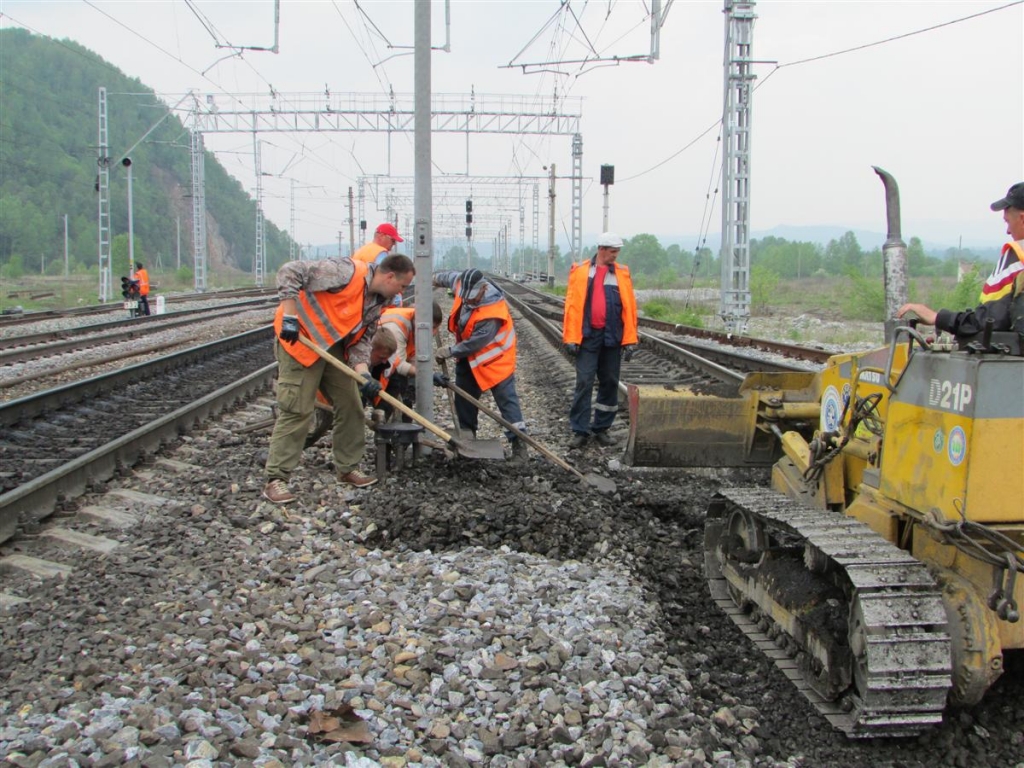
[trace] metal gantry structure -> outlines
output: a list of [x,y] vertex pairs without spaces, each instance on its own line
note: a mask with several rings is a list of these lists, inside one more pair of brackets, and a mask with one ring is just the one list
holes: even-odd
[[[351,132],[396,134],[414,132],[415,94],[302,93],[292,94],[273,92],[269,94],[232,95],[229,107],[220,107],[213,95],[195,99],[192,117],[193,211],[196,220],[202,220],[192,228],[196,258],[196,290],[206,290],[206,271],[205,214],[205,194],[196,187],[202,185],[202,135],[209,133],[251,133],[255,137],[258,133]],[[573,184],[571,248],[575,258],[582,248],[582,138],[580,134],[581,99],[530,97],[516,95],[435,94],[431,101],[430,132],[435,133],[538,135],[565,135],[573,138]],[[359,183],[360,221],[363,221],[364,191]],[[389,207],[386,218],[392,222],[398,214]]]
[[722,208],[721,279],[720,315],[729,331],[745,332],[750,315],[750,184],[752,87],[755,76],[752,72],[752,47],[755,16],[753,0],[725,0],[726,27],[724,108],[723,113],[723,137],[724,153],[722,175],[723,204]]

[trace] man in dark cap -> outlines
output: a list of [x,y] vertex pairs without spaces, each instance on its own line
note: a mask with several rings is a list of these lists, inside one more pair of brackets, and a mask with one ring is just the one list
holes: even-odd
[[[456,341],[454,345],[443,347],[436,352],[439,360],[452,359],[456,361],[456,385],[478,400],[484,391],[490,391],[502,416],[520,431],[527,432],[515,384],[516,348],[516,334],[504,294],[476,268],[463,271],[445,271],[433,273],[433,286],[452,288],[454,298],[448,326]],[[476,433],[478,424],[478,408],[462,398],[456,398],[456,413],[460,427]],[[505,432],[512,449],[512,462],[524,464],[528,458],[527,446],[511,432]]]
[[1012,307],[1015,297],[1024,293],[1024,181],[1010,187],[1005,197],[993,202],[989,208],[993,211],[1002,211],[1007,233],[1012,239],[1003,246],[1000,258],[993,273],[984,283],[978,307],[958,312],[946,309],[934,310],[922,304],[910,303],[903,305],[897,312],[897,317],[901,318],[908,312],[915,312],[923,324],[933,326],[939,331],[945,331],[955,336],[958,340],[967,340],[984,330],[989,319],[993,320],[993,331],[1008,331],[1013,325],[1013,312]]

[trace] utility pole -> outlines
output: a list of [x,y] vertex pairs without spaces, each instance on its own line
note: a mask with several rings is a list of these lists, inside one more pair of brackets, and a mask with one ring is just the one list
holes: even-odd
[[257,134],[254,131],[253,136],[255,174],[256,178],[256,244],[253,268],[256,288],[263,287],[265,267],[265,239],[264,218],[262,208],[262,179],[261,156],[261,142],[256,138]]
[[472,267],[471,245],[472,241],[473,203],[471,199],[467,199],[465,204],[466,216],[466,226],[465,230],[466,238],[466,249],[467,253],[466,264],[466,268],[469,269]]
[[549,188],[548,192],[549,200],[549,230],[548,253],[547,276],[547,283],[550,287],[554,285],[554,267],[555,245],[555,202],[556,196],[555,189],[556,167],[553,162],[550,166]]
[[126,157],[121,160],[123,166],[127,169],[128,222],[128,246],[129,256],[128,275],[129,279],[134,279],[134,267],[135,263],[134,252],[133,204],[133,186],[132,161],[130,157]]
[[68,237],[68,215],[64,214],[63,218],[64,222],[64,275],[66,279],[69,275],[69,260]]
[[177,257],[176,262],[176,269],[180,271],[181,265],[181,244],[180,221],[180,214],[176,218],[176,253]]
[[745,332],[750,315],[750,292],[749,288],[750,266],[749,241],[750,217],[750,174],[752,85],[755,77],[752,73],[752,41],[755,16],[753,0],[725,0],[726,28],[726,48],[723,129],[724,154],[722,172],[723,203],[722,208],[721,281],[720,314],[729,332]]
[[350,185],[348,189],[348,194],[349,216],[348,220],[349,226],[349,235],[350,255],[355,254],[355,221],[354,198],[353,189]]
[[337,257],[341,259],[342,253],[342,246],[343,230],[338,230],[337,251]]
[[289,260],[294,261],[296,257],[296,249],[297,245],[295,239],[295,181],[292,177],[290,180],[290,202],[289,247]]
[[609,221],[609,187],[614,184],[614,165],[601,165],[600,170],[600,182],[604,188],[603,200],[604,204],[603,209],[603,225],[602,232],[610,232]]
[[[431,220],[433,203],[432,192],[432,149],[431,126],[432,122],[431,43],[431,3],[420,1],[413,3],[414,17],[414,219],[412,250],[416,274],[414,280],[416,296],[414,332],[416,347],[416,392],[427,393],[432,392],[433,360],[432,329],[433,322],[430,298],[432,291],[433,239]],[[433,397],[417,397],[416,408],[419,414],[429,420],[433,419]]]

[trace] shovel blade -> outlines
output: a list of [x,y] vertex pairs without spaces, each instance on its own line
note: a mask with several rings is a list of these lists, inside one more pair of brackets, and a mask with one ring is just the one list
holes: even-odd
[[595,489],[599,492],[606,495],[613,495],[617,489],[615,482],[611,479],[594,473],[586,473],[582,479],[583,483]]
[[457,454],[465,458],[488,460],[505,460],[504,448],[500,440],[492,439],[479,440],[460,438],[452,438],[448,444],[455,450]]

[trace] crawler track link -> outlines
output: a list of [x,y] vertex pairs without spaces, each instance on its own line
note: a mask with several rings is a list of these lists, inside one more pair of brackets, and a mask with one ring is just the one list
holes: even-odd
[[[950,640],[940,590],[925,566],[860,522],[836,512],[813,509],[767,488],[737,488],[721,490],[709,506],[705,532],[705,565],[712,598],[757,647],[763,651],[832,725],[853,738],[912,736],[941,721],[952,679]],[[798,615],[815,601],[819,609],[827,603],[838,621],[813,623]],[[790,575],[780,579],[780,561],[786,561]],[[804,592],[799,598],[787,592]]]

